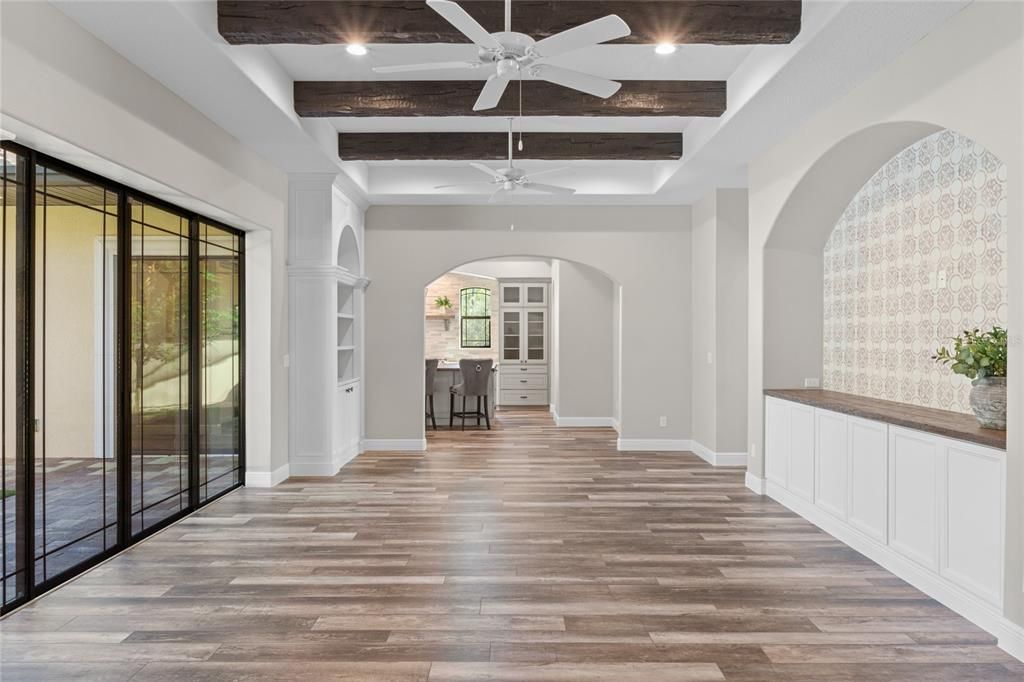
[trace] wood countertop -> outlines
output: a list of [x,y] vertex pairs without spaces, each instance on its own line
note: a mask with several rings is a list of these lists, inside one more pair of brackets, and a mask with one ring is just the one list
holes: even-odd
[[917,406],[896,402],[819,389],[765,389],[765,395],[833,411],[979,444],[1004,450],[1006,449],[1006,431],[982,428],[973,415]]

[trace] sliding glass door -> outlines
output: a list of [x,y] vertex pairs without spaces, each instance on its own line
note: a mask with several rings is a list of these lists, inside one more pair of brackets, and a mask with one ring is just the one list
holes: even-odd
[[104,264],[115,257],[118,216],[118,194],[65,170],[38,162],[34,172],[33,347],[35,535],[34,550],[35,579],[38,584],[50,581],[117,546],[118,466],[114,444],[114,359],[109,350],[116,342],[114,307],[115,278]]
[[130,386],[132,535],[144,531],[189,507],[190,393],[189,237],[190,223],[189,218],[150,204],[133,196],[128,199],[131,213],[130,322]]
[[0,514],[3,524],[1,606],[5,612],[240,485],[244,477],[244,301],[243,234],[21,146],[3,143],[0,303],[0,401],[3,407]]
[[242,423],[241,264],[240,242],[237,236],[201,221],[198,241],[199,295],[199,380],[200,386],[199,499],[203,501],[241,483]]
[[0,283],[0,301],[2,305],[2,328],[0,336],[0,390],[0,402],[3,412],[0,428],[2,439],[0,515],[3,523],[1,607],[5,608],[24,600],[28,592],[31,543],[27,539],[30,504],[28,468],[23,441],[29,433],[25,426],[25,414],[30,411],[24,401],[27,378],[19,368],[25,366],[28,350],[24,343],[26,336],[23,332],[27,304],[25,295],[28,285],[24,280],[26,250],[20,243],[26,239],[28,207],[31,199],[28,195],[28,164],[25,156],[8,150],[0,150],[3,165],[2,186],[2,229],[0,244],[3,274]]

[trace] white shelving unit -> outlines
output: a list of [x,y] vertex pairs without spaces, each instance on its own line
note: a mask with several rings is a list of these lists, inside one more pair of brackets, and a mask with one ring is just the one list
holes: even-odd
[[499,384],[498,405],[547,405],[549,401],[548,361],[549,317],[548,301],[549,295],[549,281],[500,281]]
[[355,285],[339,279],[337,286],[337,378],[339,383],[347,383],[357,379],[356,344],[357,335],[356,328],[355,303]]

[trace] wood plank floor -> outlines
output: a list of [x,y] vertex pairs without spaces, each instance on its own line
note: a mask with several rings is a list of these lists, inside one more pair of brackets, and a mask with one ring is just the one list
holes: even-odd
[[545,411],[500,412],[493,431],[431,431],[427,453],[365,453],[331,479],[293,478],[276,488],[239,490],[0,622],[1,679],[203,680],[276,679],[524,681],[837,680],[1022,680],[1024,667],[995,646],[990,636],[774,502],[747,491],[738,469],[714,469],[692,455],[680,453],[617,453],[610,429],[556,429]]

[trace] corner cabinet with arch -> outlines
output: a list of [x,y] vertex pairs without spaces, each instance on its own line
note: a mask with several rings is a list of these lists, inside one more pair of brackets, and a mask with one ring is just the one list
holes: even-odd
[[359,454],[361,431],[361,347],[362,295],[368,281],[359,275],[361,269],[358,243],[354,230],[346,224],[342,229],[339,241],[336,274],[336,369],[337,385],[333,418],[333,459],[341,465]]

